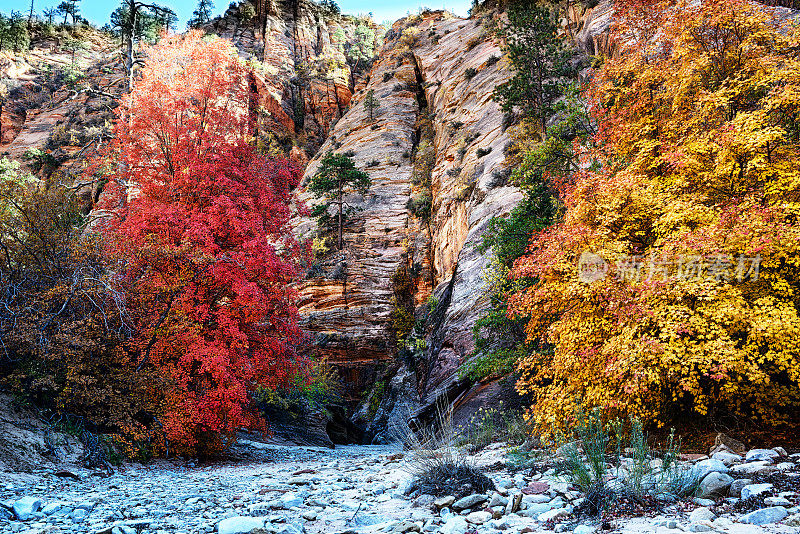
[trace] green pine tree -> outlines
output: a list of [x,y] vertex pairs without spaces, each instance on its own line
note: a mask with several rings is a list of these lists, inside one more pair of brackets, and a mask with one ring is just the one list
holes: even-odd
[[363,104],[365,109],[369,115],[370,120],[374,120],[374,111],[380,107],[380,102],[375,96],[374,90],[370,89],[367,93]]
[[547,119],[553,114],[555,105],[563,93],[564,79],[571,77],[575,73],[569,62],[574,57],[574,53],[557,33],[558,28],[556,14],[547,7],[540,6],[536,0],[520,0],[512,5],[508,12],[509,22],[501,27],[500,33],[506,40],[505,50],[512,64],[515,75],[507,82],[497,87],[495,97],[506,112],[512,111],[515,107],[519,107],[526,118],[535,120],[540,126],[543,137],[547,135]]
[[[339,251],[343,248],[343,230],[347,217],[354,209],[346,202],[346,196],[354,194],[365,195],[371,185],[371,180],[368,174],[358,169],[350,156],[328,152],[322,159],[320,168],[312,178],[308,189],[315,197],[324,200],[321,204],[315,207],[312,213],[317,218],[321,227],[335,227],[337,232],[337,242]],[[334,213],[330,215],[331,207]]]
[[211,13],[214,6],[213,2],[210,0],[199,0],[198,6],[193,13],[191,18],[188,23],[188,26],[192,28],[196,28],[206,24],[211,21]]

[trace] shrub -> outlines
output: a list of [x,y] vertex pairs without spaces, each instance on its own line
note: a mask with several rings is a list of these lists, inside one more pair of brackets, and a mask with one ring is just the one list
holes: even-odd
[[510,444],[520,445],[528,438],[529,428],[523,416],[522,411],[506,409],[501,399],[496,407],[481,407],[469,420],[464,426],[458,429],[458,445],[467,446],[471,452],[475,452],[496,441],[504,441]]
[[474,68],[469,67],[471,68],[466,69],[464,75],[467,80],[471,80],[476,76],[478,71]]
[[425,221],[429,220],[432,214],[432,196],[426,191],[411,198],[407,203],[406,207],[413,215]]
[[[584,510],[595,515],[616,498],[628,498],[640,503],[647,499],[667,494],[677,497],[685,497],[694,493],[699,481],[694,471],[690,466],[679,463],[680,449],[672,431],[664,451],[653,451],[648,444],[641,420],[634,418],[626,430],[618,419],[607,424],[597,409],[588,413],[578,410],[574,416],[573,433],[569,438],[560,438],[567,442],[557,450],[564,458],[563,467],[569,480],[586,494]],[[662,464],[652,462],[660,456]]]
[[479,148],[476,152],[476,154],[478,158],[482,158],[491,153],[492,151],[492,147],[488,147],[486,148]]
[[386,381],[377,381],[374,385],[369,395],[367,413],[367,418],[372,419],[376,414],[385,394],[386,385]]
[[466,43],[466,50],[469,51],[473,49],[483,42],[483,39],[480,37],[475,37],[471,39]]
[[440,402],[435,419],[429,427],[414,432],[407,428],[404,438],[405,446],[412,452],[405,468],[413,478],[409,490],[418,489],[421,493],[437,496],[453,495],[458,498],[475,493],[484,493],[495,488],[494,483],[472,463],[467,453],[455,445],[458,437],[453,425],[451,408],[442,406]]
[[137,363],[134,355],[124,349],[132,328],[121,278],[108,268],[99,242],[94,234],[86,233],[81,203],[72,190],[60,184],[61,176],[42,182],[24,174],[17,164],[2,158],[0,162],[0,245],[4,251],[0,260],[0,335],[4,353],[13,357],[0,359],[0,386],[26,395],[56,414],[52,423],[79,436],[88,428],[113,433],[133,423],[137,413],[152,407],[146,391],[161,378],[146,368],[134,373]]
[[511,348],[501,348],[485,353],[478,354],[464,362],[458,371],[459,378],[463,379],[467,378],[475,382],[481,381],[487,378],[496,378],[508,375],[513,373],[520,358],[526,355],[524,351],[517,347]]
[[439,303],[439,299],[433,295],[432,295],[430,296],[429,296],[426,302],[426,306],[429,314],[433,314],[436,310],[438,307]]

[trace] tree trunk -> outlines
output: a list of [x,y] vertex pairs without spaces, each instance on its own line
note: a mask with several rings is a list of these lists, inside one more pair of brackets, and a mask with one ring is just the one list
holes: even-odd
[[132,91],[133,81],[133,37],[132,32],[128,37],[126,56],[126,66],[128,78],[128,92]]
[[341,182],[341,178],[339,179],[338,200],[338,248],[341,252],[343,246],[343,194]]

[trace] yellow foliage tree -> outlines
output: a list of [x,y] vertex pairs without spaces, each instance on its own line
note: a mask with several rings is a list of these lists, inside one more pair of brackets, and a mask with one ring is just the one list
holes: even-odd
[[797,422],[800,403],[800,231],[800,157],[800,30],[771,17],[770,12],[743,0],[661,1],[622,0],[616,34],[624,45],[620,57],[606,60],[587,90],[599,131],[589,146],[583,147],[583,169],[561,193],[566,209],[562,222],[533,237],[528,255],[517,262],[511,276],[535,278],[535,284],[511,297],[509,315],[529,316],[528,338],[546,342],[548,350],[529,355],[520,363],[519,391],[533,395],[532,416],[540,432],[548,433],[569,424],[577,405],[603,408],[609,417],[636,416],[657,426],[699,415],[713,419],[733,415],[771,425]]

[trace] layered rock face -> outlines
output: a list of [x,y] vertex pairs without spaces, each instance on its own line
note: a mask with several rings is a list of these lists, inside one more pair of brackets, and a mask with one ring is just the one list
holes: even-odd
[[[331,126],[349,106],[354,88],[361,83],[383,36],[380,27],[363,19],[335,14],[308,0],[267,1],[263,20],[244,19],[237,5],[203,29],[231,40],[253,67],[252,86],[255,108],[261,110],[258,122],[266,150],[282,154],[294,147],[292,155],[303,164],[325,139]],[[108,137],[116,100],[125,90],[123,66],[118,60],[118,44],[106,34],[86,29],[82,35],[88,48],[71,55],[52,40],[34,42],[33,49],[23,54],[0,52],[0,80],[10,91],[2,109],[0,145],[3,154],[23,162],[31,149],[47,152],[52,158],[42,173],[77,171],[85,159]]]
[[[362,210],[347,232],[345,250],[329,254],[303,284],[301,307],[307,329],[315,335],[317,350],[342,368],[345,378],[367,386],[377,374],[381,363],[392,371],[381,388],[387,393],[360,414],[361,420],[372,419],[367,432],[377,440],[391,439],[392,426],[401,423],[443,394],[450,402],[470,397],[456,370],[473,348],[472,327],[487,305],[482,289],[482,272],[489,259],[475,249],[490,219],[507,214],[521,198],[519,190],[505,183],[504,150],[510,141],[499,106],[492,100],[492,89],[510,76],[499,45],[485,28],[485,21],[461,19],[438,11],[395,23],[364,88],[354,96],[352,107],[338,122],[305,173],[308,180],[318,170],[320,157],[329,150],[352,154],[356,164],[370,174],[374,183],[367,197],[348,199]],[[415,319],[424,324],[417,350],[398,346],[398,337],[407,334],[397,322],[416,305]],[[407,204],[425,194],[430,188],[431,212],[429,220],[413,215]],[[381,101],[373,122],[362,104],[368,89]],[[418,176],[418,160],[425,155],[434,159],[429,178]]]
[[265,3],[263,16],[244,21],[239,6],[233,5],[224,16],[215,20],[205,29],[234,42],[245,58],[252,60],[257,78],[262,86],[262,107],[268,114],[267,129],[277,135],[279,141],[294,142],[313,154],[325,139],[332,124],[341,117],[349,105],[354,89],[362,83],[373,52],[381,45],[382,28],[364,19],[339,15],[308,0],[272,0]]

